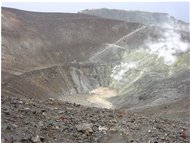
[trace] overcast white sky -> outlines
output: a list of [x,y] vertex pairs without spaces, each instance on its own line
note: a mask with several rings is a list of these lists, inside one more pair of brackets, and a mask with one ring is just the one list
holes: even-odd
[[132,10],[137,10],[155,12],[160,12],[167,13],[176,18],[184,21],[189,22],[190,17],[189,16],[189,2],[105,2],[97,3],[99,2],[94,2],[86,3],[88,2],[68,3],[70,2],[64,3],[56,3],[58,2],[52,3],[53,2],[40,3],[32,2],[34,3],[28,2],[15,2],[17,3],[11,2],[5,2],[1,4],[4,7],[9,7],[26,10],[32,11],[49,12],[68,12],[75,13],[82,10],[87,9],[107,8],[113,9]]

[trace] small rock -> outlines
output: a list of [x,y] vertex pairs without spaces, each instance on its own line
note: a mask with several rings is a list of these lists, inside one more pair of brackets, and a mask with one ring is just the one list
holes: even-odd
[[43,110],[41,111],[43,116],[47,116],[47,114],[46,110]]
[[126,124],[126,121],[124,121],[120,122],[124,125]]
[[54,101],[54,99],[53,98],[49,98],[50,101]]
[[108,130],[112,131],[116,131],[116,129],[115,128],[111,128]]
[[65,112],[64,111],[60,111],[57,113],[61,114]]
[[9,125],[7,126],[6,127],[7,130],[11,130],[12,129]]
[[106,127],[99,126],[98,129],[101,131],[107,131],[109,129]]
[[79,131],[80,131],[87,135],[88,135],[93,132],[92,128],[93,124],[91,123],[80,123],[82,124],[78,124],[76,127],[78,132]]
[[113,123],[117,123],[117,121],[118,120],[114,119],[110,121]]
[[43,121],[39,121],[38,124],[38,126],[42,127],[43,125]]
[[39,135],[36,135],[32,137],[31,140],[33,143],[41,142],[40,141],[40,139]]
[[15,128],[19,127],[15,124],[12,124],[13,129],[14,128]]
[[53,110],[57,110],[59,108],[55,107],[54,106]]
[[45,142],[45,137],[42,137],[41,135],[40,140],[41,142]]
[[25,110],[29,110],[31,109],[27,107],[25,108],[23,109]]
[[161,140],[165,140],[165,137],[163,136],[160,137]]
[[18,103],[23,104],[23,101],[18,101]]
[[55,126],[55,129],[60,129],[59,126]]
[[98,126],[93,126],[92,128],[94,132],[95,132],[99,131]]

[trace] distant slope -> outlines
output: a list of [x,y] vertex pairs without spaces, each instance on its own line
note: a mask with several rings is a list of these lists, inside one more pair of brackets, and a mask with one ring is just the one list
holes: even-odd
[[181,30],[182,26],[184,30],[187,30],[188,26],[188,24],[182,21],[178,20],[171,16],[165,13],[155,13],[140,11],[129,11],[110,9],[103,8],[101,9],[94,9],[84,10],[78,13],[80,13],[87,14],[101,17],[110,19],[121,20],[129,22],[134,22],[141,23],[147,25],[155,25],[159,26],[163,25],[164,26],[171,27],[175,26],[176,29],[180,28]]
[[121,21],[115,20],[111,20],[100,18],[93,16],[81,14],[61,13],[44,13],[30,12],[19,10],[7,8],[2,8],[2,72],[8,76],[12,74],[19,74],[39,68],[44,68],[61,64],[73,62],[83,62],[87,60],[97,51],[101,48],[104,48],[104,44],[115,42],[117,40],[121,37],[127,34],[140,27],[142,24],[134,23],[128,23]]

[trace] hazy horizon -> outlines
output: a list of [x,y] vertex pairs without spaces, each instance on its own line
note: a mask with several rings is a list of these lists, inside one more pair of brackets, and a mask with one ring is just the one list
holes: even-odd
[[175,18],[183,21],[188,22],[190,21],[189,12],[189,2],[104,2],[100,3],[96,2],[75,2],[69,3],[71,2],[59,3],[55,2],[55,3],[50,2],[52,3],[45,2],[47,3],[39,2],[38,3],[32,2],[4,2],[3,4],[2,2],[2,7],[13,8],[30,11],[37,12],[59,12],[72,13],[76,13],[82,10],[89,9],[98,9],[103,8],[114,9],[131,11],[135,11],[135,10],[139,11],[156,12],[163,13],[167,13],[171,16],[175,17]]

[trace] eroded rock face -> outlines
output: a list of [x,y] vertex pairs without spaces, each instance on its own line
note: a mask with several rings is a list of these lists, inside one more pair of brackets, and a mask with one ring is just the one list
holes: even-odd
[[12,94],[16,94],[25,96],[26,93],[28,96],[37,97],[49,97],[49,96],[57,98],[64,95],[65,95],[88,94],[90,91],[98,87],[104,86],[108,86],[109,85],[111,66],[100,65],[92,64],[84,64],[86,65],[80,64],[68,64],[70,65],[61,66],[57,66],[45,69],[38,70],[29,72],[18,76],[15,76],[4,81],[3,86],[3,93]]

